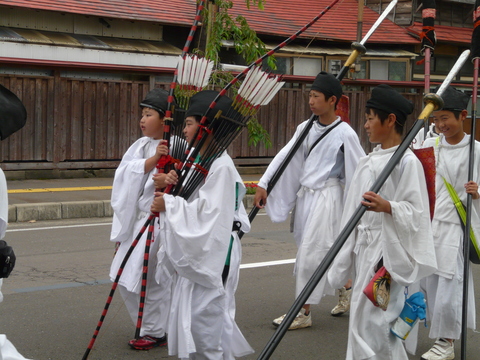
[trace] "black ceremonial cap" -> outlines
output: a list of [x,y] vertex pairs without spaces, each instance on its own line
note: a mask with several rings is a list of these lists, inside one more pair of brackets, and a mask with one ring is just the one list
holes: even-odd
[[168,104],[168,96],[169,94],[165,89],[155,88],[148,92],[144,100],[140,103],[140,107],[146,107],[151,108],[163,115],[166,113]]
[[[190,106],[186,112],[185,117],[192,116],[198,116],[203,117],[207,111],[210,105],[220,92],[213,90],[205,90],[199,92],[191,97],[190,102]],[[220,109],[222,111],[222,115],[226,116],[230,109],[233,101],[226,96],[221,96],[218,100],[214,108],[208,112],[207,121],[210,124]]]
[[[470,99],[470,96],[452,86],[448,86],[443,93],[441,97],[442,97],[444,104],[443,108],[440,110],[459,111],[466,110]],[[437,86],[433,92],[437,92],[440,86]]]
[[328,97],[335,95],[338,101],[340,99],[343,93],[342,87],[340,81],[333,75],[326,72],[322,71],[316,77],[311,87],[311,90],[315,90],[321,92]]
[[389,114],[392,113],[396,115],[397,121],[401,124],[405,122],[408,115],[412,113],[414,108],[413,103],[405,98],[397,91],[391,87],[384,84],[382,84],[377,86],[372,90],[371,97],[366,103],[366,107],[384,111]]
[[27,114],[26,110],[23,104],[18,97],[4,86],[0,85],[0,139],[3,140],[15,132],[19,130],[24,126],[26,122]]

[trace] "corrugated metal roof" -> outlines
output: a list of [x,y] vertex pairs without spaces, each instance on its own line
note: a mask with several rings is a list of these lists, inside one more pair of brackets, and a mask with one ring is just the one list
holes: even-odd
[[180,55],[182,50],[164,41],[152,41],[114,38],[110,37],[103,37],[87,35],[69,34],[54,32],[25,29],[11,29],[0,26],[0,40],[15,42],[50,45],[61,46],[76,47],[90,49],[112,50],[115,51],[145,53],[157,54]]
[[8,6],[14,8],[23,8],[61,12],[121,19],[138,20],[161,22],[167,24],[190,25],[193,21],[196,10],[196,0],[159,0],[155,1],[145,0],[42,0],[1,0],[0,5]]
[[[175,24],[185,26],[192,25],[196,10],[196,0],[159,0],[155,1],[141,0],[36,0],[0,0],[0,5],[21,8],[27,8],[98,16],[110,18],[151,21],[167,24]],[[244,0],[235,0],[233,8],[229,11],[233,15],[242,15],[246,17],[251,27],[261,34],[268,34],[283,37],[289,37],[301,28],[315,16],[331,4],[331,0],[267,0],[263,11],[253,6],[248,10]],[[341,0],[319,20],[300,37],[310,38],[314,37],[325,40],[351,42],[356,40],[358,3],[354,0]],[[386,19],[370,39],[368,43],[392,43],[393,38],[397,44],[417,44],[418,40],[409,35],[405,29]],[[366,7],[364,8],[363,33],[365,34],[378,17],[377,13]]]
[[[473,28],[464,28],[454,27],[442,25],[435,25],[435,33],[438,41],[446,42],[450,43],[459,44],[470,45],[472,36]],[[413,25],[408,28],[410,32],[418,37],[421,33],[423,24],[419,22],[415,22]]]

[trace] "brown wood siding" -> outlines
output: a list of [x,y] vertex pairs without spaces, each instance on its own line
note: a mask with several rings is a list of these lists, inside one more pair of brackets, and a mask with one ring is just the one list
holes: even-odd
[[[0,82],[19,96],[27,107],[28,117],[26,127],[0,143],[0,166],[6,170],[115,168],[124,153],[133,142],[142,135],[138,125],[141,114],[139,104],[149,90],[149,82],[79,79],[61,78],[57,72],[51,77],[35,77],[11,75],[0,75]],[[262,144],[255,146],[248,146],[247,130],[243,132],[229,148],[229,154],[241,164],[268,162],[291,138],[299,124],[310,116],[308,104],[308,95],[305,84],[295,87],[284,87],[269,105],[259,110],[257,114],[258,120],[270,135],[272,146],[268,149]],[[350,123],[359,136],[362,145],[368,153],[371,148],[363,128],[365,103],[369,96],[369,87],[361,91],[347,91],[350,101]],[[416,103],[415,114],[409,118],[408,129],[424,106],[420,88],[418,94],[405,94]],[[168,88],[169,84],[156,84],[156,86]]]

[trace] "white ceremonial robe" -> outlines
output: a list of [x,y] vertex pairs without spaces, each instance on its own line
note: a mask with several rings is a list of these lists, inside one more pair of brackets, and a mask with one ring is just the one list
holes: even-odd
[[[402,310],[405,302],[404,289],[436,271],[436,263],[429,214],[429,205],[423,169],[419,161],[411,151],[407,151],[380,190],[379,195],[391,203],[392,214],[369,212],[365,213],[336,257],[327,274],[328,282],[335,287],[341,286],[348,278],[353,278],[353,290],[351,300],[347,359],[397,360],[408,359],[402,340],[390,333],[390,329]],[[361,159],[352,181],[356,185],[351,187],[346,199],[342,225],[346,224],[359,206],[365,192],[369,190],[378,176],[384,168],[397,147],[384,150],[377,146],[372,153]],[[373,277],[375,268],[382,257],[384,265],[391,275],[390,302],[386,311],[374,306],[370,300],[363,294],[363,290]]]
[[[335,122],[327,126],[322,126],[316,120],[303,143],[297,151],[277,183],[268,196],[267,200],[266,211],[273,222],[281,222],[286,220],[295,205],[294,228],[294,236],[298,249],[295,266],[296,286],[296,297],[301,292],[332,245],[337,236],[340,229],[339,224],[343,208],[344,195],[348,189],[359,158],[366,155],[354,130],[346,123],[342,122],[319,142],[308,155],[309,150],[316,140],[329,128],[341,121],[339,117]],[[260,180],[258,185],[266,189],[269,182],[306,125],[306,121],[297,127],[295,134],[289,142],[275,157]],[[335,291],[322,279],[306,302],[308,304],[318,304],[324,294],[334,295]],[[330,174],[336,163],[339,156],[343,157],[344,163],[341,177],[331,178]],[[343,144],[343,154],[339,155]]]
[[[6,180],[5,176],[2,169],[0,169],[0,239],[4,239],[4,238],[8,224],[8,196]],[[14,345],[10,342],[4,334],[0,334],[0,360],[28,360],[20,354],[16,349]],[[3,295],[1,289],[4,280],[0,278],[0,302],[4,301],[3,300]]]
[[[159,261],[171,263],[176,273],[176,281],[173,292],[168,331],[168,346],[170,355],[176,355],[181,359],[212,360],[229,360],[252,353],[252,349],[241,333],[235,321],[235,303],[234,294],[237,288],[241,254],[241,244],[236,231],[232,232],[233,221],[240,221],[242,231],[249,232],[250,224],[242,202],[245,190],[242,180],[235,167],[231,158],[225,152],[213,162],[203,185],[198,188],[187,201],[183,198],[170,195],[164,195],[166,209],[165,222],[165,243],[160,250]],[[232,236],[233,238],[229,275],[225,288],[222,282],[222,275]],[[237,185],[240,191],[236,195]]]
[[[464,269],[463,250],[464,234],[458,213],[444,184],[442,176],[454,187],[462,202],[466,205],[467,201],[467,194],[464,187],[468,180],[469,152],[470,135],[466,135],[459,144],[453,145],[448,144],[442,135],[438,141],[438,146],[436,139],[427,139],[424,143],[424,147],[433,147],[436,159],[436,203],[432,224],[438,268],[438,272],[421,282],[425,292],[428,306],[428,318],[431,323],[429,336],[433,338],[442,337],[453,339],[459,339],[461,335],[461,327],[463,292],[463,275]],[[475,298],[471,266],[477,266],[471,263],[469,275],[468,327],[475,330],[476,324]],[[480,239],[480,200],[472,200],[471,224],[477,240]],[[480,183],[479,165],[480,161],[480,143],[476,141],[475,145],[474,182]]]
[[28,360],[18,352],[13,344],[7,339],[6,335],[2,334],[0,334],[0,360]]
[[[119,166],[116,171],[113,184],[111,202],[114,213],[110,240],[119,244],[110,269],[110,279],[114,281],[121,265],[136,236],[137,236],[150,215],[150,207],[153,201],[155,188],[152,176],[156,172],[155,168],[145,175],[145,161],[155,154],[157,145],[161,141],[146,137],[141,137],[125,153]],[[165,220],[160,216],[155,222],[152,242],[150,246],[149,264],[147,278],[145,306],[140,336],[149,335],[161,338],[165,334],[169,312],[172,280],[169,272],[158,266],[157,255],[161,241],[160,234]],[[146,241],[148,229],[146,229],[130,256],[119,280],[119,288],[133,322],[137,322]],[[155,277],[159,271],[163,274],[160,282],[156,282]]]

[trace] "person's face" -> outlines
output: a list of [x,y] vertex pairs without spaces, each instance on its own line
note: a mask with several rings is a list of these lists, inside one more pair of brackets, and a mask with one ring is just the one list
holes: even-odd
[[183,133],[187,142],[190,143],[194,137],[197,131],[199,124],[195,118],[196,117],[190,116],[185,118],[184,125]]
[[373,113],[372,109],[370,109],[370,113],[366,115],[366,121],[364,127],[371,143],[384,143],[388,138],[390,130],[387,124],[387,120],[382,123],[380,119],[377,115]]
[[309,105],[312,112],[316,115],[321,117],[323,115],[329,112],[331,108],[335,105],[336,97],[332,96],[327,100],[325,99],[325,95],[321,92],[312,89],[309,93]]
[[433,112],[433,118],[436,128],[438,132],[443,134],[448,142],[453,144],[457,143],[462,140],[464,135],[463,126],[463,120],[465,120],[466,114],[465,110],[461,112],[458,119],[455,116],[453,112],[445,110],[442,110]]
[[150,108],[146,107],[142,109],[142,117],[140,121],[140,125],[142,132],[144,136],[151,137],[155,139],[161,139],[163,136],[163,130],[164,124],[163,119],[157,111]]

